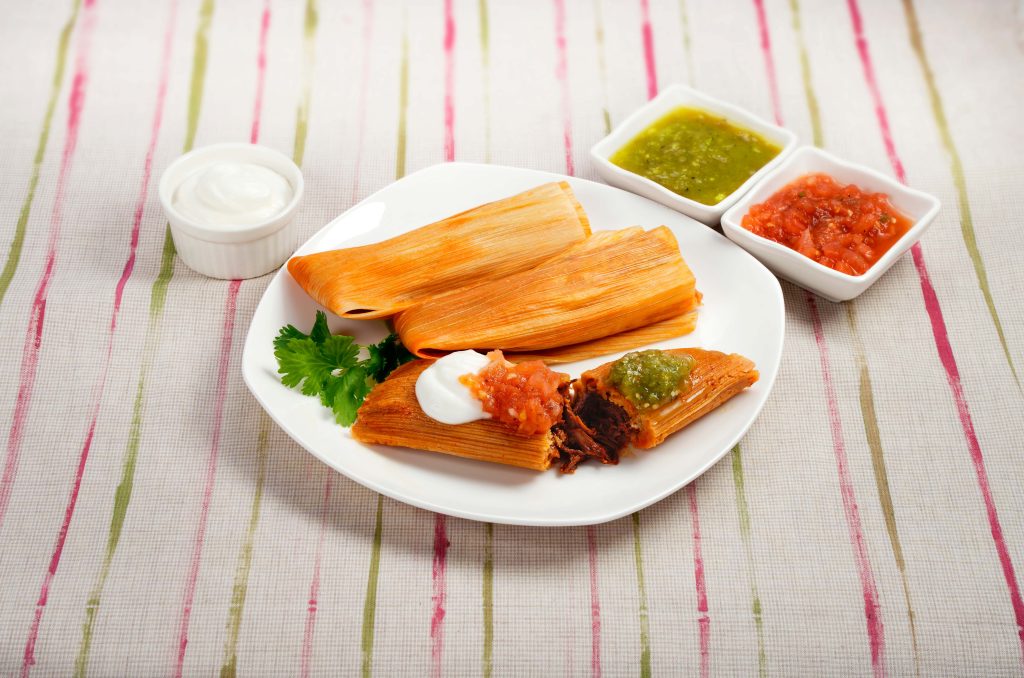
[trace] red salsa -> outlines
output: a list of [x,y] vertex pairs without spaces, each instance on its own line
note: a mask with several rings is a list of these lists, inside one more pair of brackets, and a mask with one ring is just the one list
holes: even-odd
[[519,433],[531,435],[548,431],[561,417],[564,399],[559,389],[570,380],[568,375],[552,371],[541,360],[527,361],[516,364],[505,360],[501,350],[488,352],[489,364],[476,374],[465,375],[459,378],[483,404],[483,408],[495,419],[515,428]]
[[852,184],[842,185],[826,174],[816,173],[803,176],[779,190],[763,203],[752,206],[742,221],[742,226],[751,232],[784,245],[832,269],[851,275],[862,275],[889,250],[896,241],[910,229],[912,221],[895,209],[886,194],[866,192]]

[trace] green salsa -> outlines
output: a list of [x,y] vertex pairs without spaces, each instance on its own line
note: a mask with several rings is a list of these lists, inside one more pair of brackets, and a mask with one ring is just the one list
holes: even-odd
[[656,408],[670,401],[680,393],[689,389],[689,376],[694,363],[693,357],[686,355],[678,355],[655,349],[628,353],[612,365],[609,377],[610,382],[634,405],[640,409]]
[[611,162],[624,169],[647,178],[682,196],[707,205],[718,204],[779,153],[781,149],[754,132],[734,125],[727,120],[698,109],[681,107],[672,111],[643,130],[610,158]]

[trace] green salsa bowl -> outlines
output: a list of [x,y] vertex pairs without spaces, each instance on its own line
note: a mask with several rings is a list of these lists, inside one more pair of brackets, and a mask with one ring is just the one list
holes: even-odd
[[[745,110],[682,85],[672,85],[631,115],[591,149],[591,155],[602,178],[608,183],[656,201],[709,225],[717,225],[722,215],[767,174],[780,165],[797,146],[796,135]],[[687,137],[686,141],[695,142],[700,146],[681,151],[652,139],[650,134],[681,109],[698,112],[735,133],[736,140],[723,156],[723,135],[715,133],[715,138],[707,139],[707,134]],[[679,175],[694,175],[692,181],[680,182]],[[659,163],[669,163],[671,171],[667,174]],[[695,186],[693,191],[686,191],[684,184]]]

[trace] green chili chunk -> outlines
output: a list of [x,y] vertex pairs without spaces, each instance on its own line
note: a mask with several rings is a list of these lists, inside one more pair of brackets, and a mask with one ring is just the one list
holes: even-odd
[[689,355],[676,355],[655,349],[628,353],[613,364],[609,377],[611,382],[632,404],[641,409],[656,408],[668,402],[680,393],[689,388],[689,376],[695,360]]
[[724,199],[779,153],[781,149],[754,132],[734,125],[725,119],[697,109],[681,107],[672,111],[643,130],[610,158],[611,162],[629,171],[645,177],[682,196],[707,205],[714,205]]

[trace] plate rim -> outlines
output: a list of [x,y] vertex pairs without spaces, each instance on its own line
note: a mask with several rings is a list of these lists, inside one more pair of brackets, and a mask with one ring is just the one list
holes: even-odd
[[[770,397],[780,370],[785,341],[785,301],[778,278],[751,254],[711,227],[679,212],[679,215],[712,232],[734,247],[765,273],[774,284],[770,288],[777,300],[780,313],[778,348],[774,356],[775,369],[767,380],[758,380],[765,387],[765,394],[746,423],[737,429],[720,451],[713,454],[692,473],[638,502],[631,503],[629,507],[578,518],[517,518],[442,506],[427,500],[393,491],[347,468],[343,469],[331,462],[328,457],[306,445],[291,425],[279,418],[250,379],[250,348],[254,344],[253,325],[272,285],[287,272],[286,264],[281,266],[267,284],[253,312],[245,338],[240,366],[244,383],[265,413],[297,444],[332,470],[373,491],[405,504],[436,513],[481,522],[532,527],[563,527],[595,525],[613,521],[653,505],[689,485],[715,465],[743,438],[761,414]],[[552,180],[584,182],[639,198],[665,209],[671,208],[632,192],[589,179],[529,168],[482,163],[456,161],[437,163],[422,168],[386,185],[344,210],[296,247],[296,252],[323,236],[339,220],[376,199],[379,194],[408,178],[450,167],[482,168],[521,171],[548,177]],[[340,245],[362,234],[357,232],[333,244]]]

